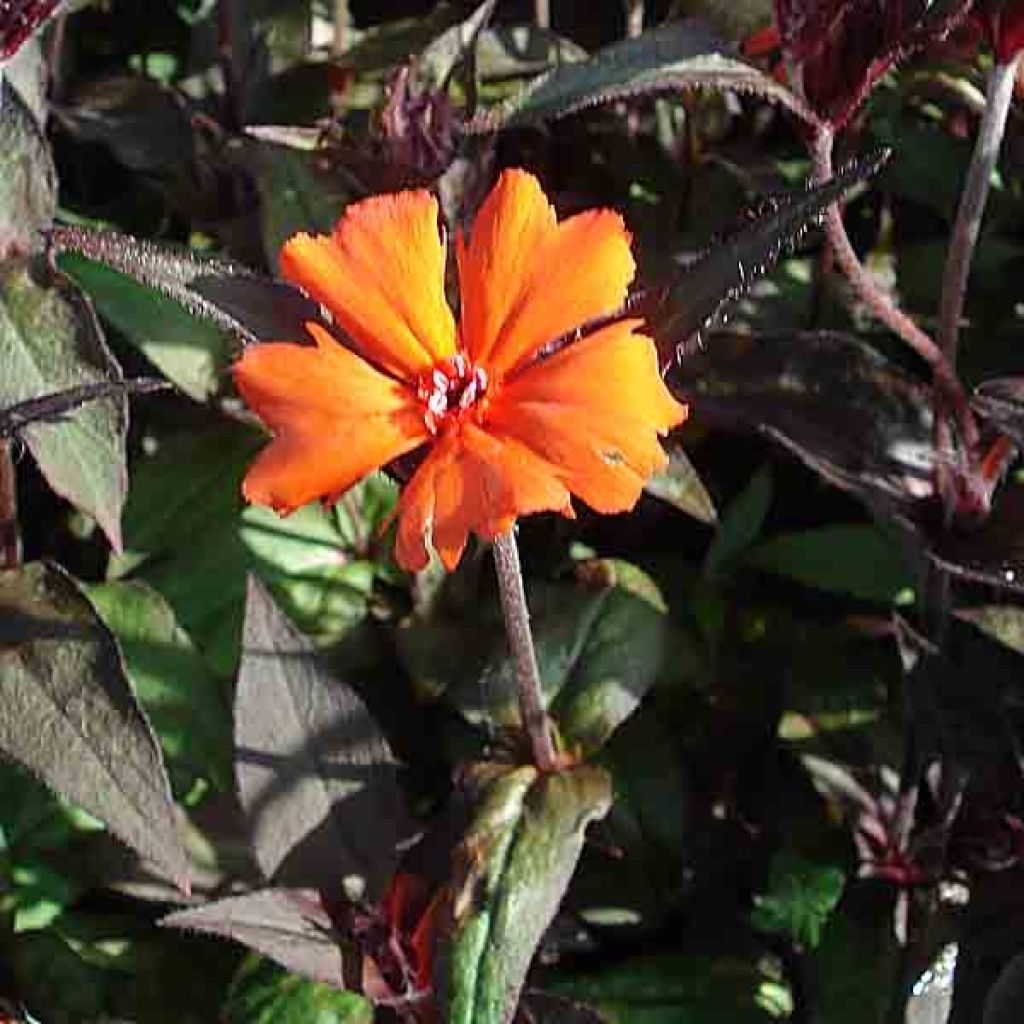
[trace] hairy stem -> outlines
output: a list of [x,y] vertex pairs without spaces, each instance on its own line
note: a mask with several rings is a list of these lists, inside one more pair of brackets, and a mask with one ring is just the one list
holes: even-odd
[[16,478],[11,449],[11,441],[6,438],[0,438],[0,569],[14,569],[21,563],[21,547],[17,516]]
[[941,296],[939,338],[941,347],[950,363],[955,364],[959,330],[973,255],[978,239],[993,172],[997,162],[1012,100],[1020,58],[1019,53],[1009,61],[995,64],[989,79],[985,105],[971,162],[962,194],[946,263]]
[[[824,224],[826,236],[837,263],[852,286],[874,316],[893,331],[923,359],[932,372],[936,390],[956,424],[968,463],[972,465],[978,456],[979,434],[967,397],[950,363],[938,345],[905,313],[896,306],[890,296],[885,293],[860,261],[846,232],[840,206],[837,202],[826,211]],[[828,127],[821,127],[816,133],[812,148],[815,181],[822,184],[833,176],[832,154],[834,135]]]
[[549,720],[544,707],[540,676],[531,630],[518,549],[512,530],[494,539],[493,550],[501,603],[510,650],[514,660],[522,725],[530,741],[536,766],[543,771],[551,771],[557,767],[557,756],[553,745]]

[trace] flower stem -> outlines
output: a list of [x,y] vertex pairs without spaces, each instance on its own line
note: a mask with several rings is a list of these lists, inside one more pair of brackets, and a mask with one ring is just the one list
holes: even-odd
[[[932,371],[936,391],[956,424],[960,440],[969,466],[978,459],[979,452],[979,431],[964,390],[951,364],[939,346],[905,313],[896,306],[891,297],[883,291],[860,261],[846,232],[839,203],[834,203],[826,211],[824,224],[827,240],[844,275],[875,317],[888,327],[916,352]],[[834,134],[827,126],[817,129],[812,146],[814,177],[819,184],[833,177],[832,153]]]
[[21,548],[17,514],[17,503],[15,470],[11,453],[11,440],[0,437],[0,569],[16,569],[21,563]]
[[970,269],[990,188],[991,179],[999,154],[1013,95],[1020,58],[1019,53],[1005,63],[996,63],[989,78],[985,105],[971,162],[962,194],[946,264],[940,303],[939,343],[951,364],[955,362],[960,322],[967,290]]
[[514,660],[522,725],[530,741],[535,764],[542,771],[553,771],[557,766],[557,757],[552,740],[549,718],[545,710],[539,670],[532,636],[517,544],[512,530],[494,539],[493,551],[502,609],[511,653]]

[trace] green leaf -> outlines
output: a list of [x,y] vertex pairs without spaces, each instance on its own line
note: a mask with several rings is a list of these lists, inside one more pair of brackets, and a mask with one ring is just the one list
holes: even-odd
[[0,684],[5,712],[0,718],[0,749],[39,776],[49,786],[107,824],[113,833],[168,874],[180,887],[187,887],[187,865],[159,747],[126,679],[118,646],[72,579],[54,566],[36,563],[0,574]]
[[789,850],[783,849],[773,859],[767,892],[755,897],[755,905],[750,917],[754,927],[767,931],[787,934],[799,945],[813,949],[819,945],[825,924],[841,899],[845,881],[845,873],[835,866],[816,864]]
[[[45,284],[35,279],[26,264],[12,263],[0,270],[0,407],[89,383],[120,378],[120,370],[106,346],[92,311],[75,287],[58,275]],[[128,405],[123,395],[91,402],[60,423],[36,423],[24,428],[22,435],[51,488],[95,519],[115,549],[121,546],[121,512],[127,488],[125,441]]]
[[702,88],[754,94],[779,103],[811,124],[817,118],[793,92],[736,55],[734,50],[697,21],[676,21],[605,48],[586,61],[564,65],[533,82],[513,102],[486,112],[473,127],[477,130],[491,131],[526,122],[558,118],[596,105],[620,100]]
[[813,588],[884,604],[891,604],[913,589],[913,577],[908,571],[897,542],[872,526],[835,525],[774,537],[749,551],[745,560],[750,566],[786,577]]
[[540,940],[554,916],[575,869],[588,823],[606,815],[611,803],[611,781],[602,769],[584,765],[562,772],[539,776],[531,766],[512,770],[484,765],[477,766],[474,781],[482,789],[472,820],[455,853],[454,863],[462,866],[462,873],[453,880],[453,925],[442,945],[435,968],[435,985],[445,1019],[452,1024],[508,1024],[514,1016],[523,982]]
[[[589,754],[597,750],[634,709],[657,677],[664,651],[665,609],[656,586],[643,572],[623,562],[597,561],[585,566],[586,580],[574,584],[531,582],[528,589],[534,639],[546,702],[553,712],[567,747]],[[496,601],[473,593],[464,602],[440,603],[429,617],[408,622],[398,635],[401,653],[421,691],[431,694],[443,693],[473,722],[515,727],[519,721],[515,673]],[[453,663],[451,650],[460,650],[460,657]]]
[[1012,605],[992,605],[966,609],[959,609],[954,613],[957,617],[973,624],[983,633],[1014,651],[1024,655],[1024,608]]
[[72,252],[65,252],[59,259],[59,265],[89,296],[100,315],[146,356],[172,382],[197,401],[205,401],[221,389],[221,375],[226,362],[226,335],[224,330],[187,312],[179,303],[117,271]]
[[6,77],[0,76],[0,264],[15,255],[24,255],[39,247],[38,232],[52,221],[56,206],[57,178],[49,148],[36,118]]
[[160,594],[142,581],[116,581],[85,587],[86,594],[104,622],[118,640],[132,685],[156,732],[175,775],[179,793],[186,792],[196,777],[211,777],[224,791],[231,790],[230,750],[231,746],[230,715],[219,684],[176,619],[172,608]]
[[354,196],[351,190],[340,182],[323,174],[318,165],[323,156],[265,142],[253,142],[256,152],[259,188],[261,197],[262,233],[265,254],[269,265],[276,268],[280,250],[287,239],[299,232],[330,233],[345,206]]
[[760,534],[773,498],[773,484],[769,466],[765,464],[752,478],[727,509],[717,534],[706,554],[703,569],[706,576],[713,577],[727,575],[734,569],[737,562]]
[[717,522],[717,513],[712,499],[693,464],[681,449],[674,449],[670,455],[669,466],[649,479],[645,485],[645,491],[703,523],[712,524]]
[[770,981],[753,962],[735,957],[712,957],[692,953],[688,955],[665,954],[630,960],[597,973],[558,977],[548,981],[547,986],[557,993],[596,1006],[611,1024],[748,1024],[766,1024],[781,1015],[762,1007],[765,988]]
[[255,274],[242,265],[226,259],[198,255],[182,247],[145,241],[114,231],[59,225],[50,231],[50,240],[56,253],[75,253],[118,272],[180,304],[191,315],[208,321],[248,342],[303,338],[305,322],[319,320],[318,306],[291,285]]
[[483,0],[466,19],[448,28],[423,49],[413,64],[415,75],[426,89],[437,89],[445,87],[453,73],[474,54],[482,31],[491,18],[496,0]]
[[563,739],[571,749],[578,749],[588,756],[599,750],[619,726],[633,714],[656,679],[664,658],[666,646],[666,609],[654,583],[640,571],[623,563],[611,563],[614,581],[584,637],[577,659],[551,707]]
[[[362,548],[376,539],[374,520],[393,499],[393,490],[371,479],[345,496],[338,510],[330,513],[315,503],[284,519],[264,508],[243,506],[241,478],[266,438],[254,430],[220,420],[201,429],[156,441],[155,450],[136,461],[125,513],[126,554],[112,564],[112,576],[141,576],[166,598],[180,622],[218,674],[232,676],[237,664],[247,573],[255,570],[271,587],[287,613],[319,643],[339,639],[365,615],[377,565]],[[349,509],[361,520],[356,530]]]
[[373,1024],[374,1014],[370,1004],[357,995],[292,975],[262,959],[251,957],[245,962],[232,982],[222,1013],[223,1024]]

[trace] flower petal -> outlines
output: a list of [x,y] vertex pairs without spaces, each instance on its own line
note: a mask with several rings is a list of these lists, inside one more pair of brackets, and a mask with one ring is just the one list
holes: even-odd
[[674,400],[660,378],[654,343],[636,330],[639,320],[613,324],[531,366],[503,386],[487,412],[487,428],[500,439],[521,441],[550,464],[569,490],[599,512],[614,513],[631,509],[638,499],[645,481],[668,462],[658,438],[686,418],[686,407]]
[[287,241],[280,254],[282,274],[328,308],[337,324],[350,335],[363,354],[378,366],[408,381],[455,352],[455,323],[444,294],[445,252],[438,225],[438,205],[434,197],[422,190],[373,197],[348,206],[331,237],[300,234]]
[[244,400],[276,435],[248,470],[242,489],[247,500],[286,514],[314,499],[336,497],[370,472],[418,446],[428,437],[421,405],[413,393],[334,341],[319,326],[310,325],[318,347],[289,344],[265,344],[250,347],[234,367],[234,379]]
[[460,239],[457,246],[462,304],[462,336],[469,355],[495,378],[533,357],[542,346],[588,321],[617,310],[623,303],[635,270],[628,233],[619,215],[608,210],[589,211],[559,223],[536,178],[522,170],[505,171],[481,208],[467,244]]
[[548,465],[515,439],[501,441],[468,421],[447,431],[407,485],[399,504],[400,519],[396,551],[398,562],[411,571],[423,569],[429,560],[428,540],[448,570],[454,569],[465,548],[470,531],[489,539],[508,531],[519,516],[552,509],[572,517],[569,493]]

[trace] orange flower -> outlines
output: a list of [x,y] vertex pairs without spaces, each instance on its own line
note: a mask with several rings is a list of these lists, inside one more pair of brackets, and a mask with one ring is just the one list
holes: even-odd
[[628,235],[618,214],[592,210],[559,223],[536,178],[521,170],[506,171],[483,204],[469,239],[456,239],[462,313],[458,325],[444,297],[445,254],[436,199],[424,190],[375,197],[349,206],[331,237],[293,236],[281,251],[282,274],[326,307],[347,342],[343,344],[315,324],[308,325],[317,345],[273,343],[250,347],[233,369],[241,395],[276,436],[246,473],[245,498],[285,514],[316,498],[333,500],[366,474],[425,444],[430,448],[399,499],[396,559],[410,571],[426,566],[431,545],[450,570],[458,561],[471,531],[490,539],[508,531],[520,515],[550,510],[572,517],[571,494],[603,513],[623,512],[633,507],[647,478],[667,462],[657,437],[684,419],[687,411],[670,396],[659,375],[655,348],[636,320],[616,321],[546,356],[544,347],[582,324],[620,309],[635,269]]

